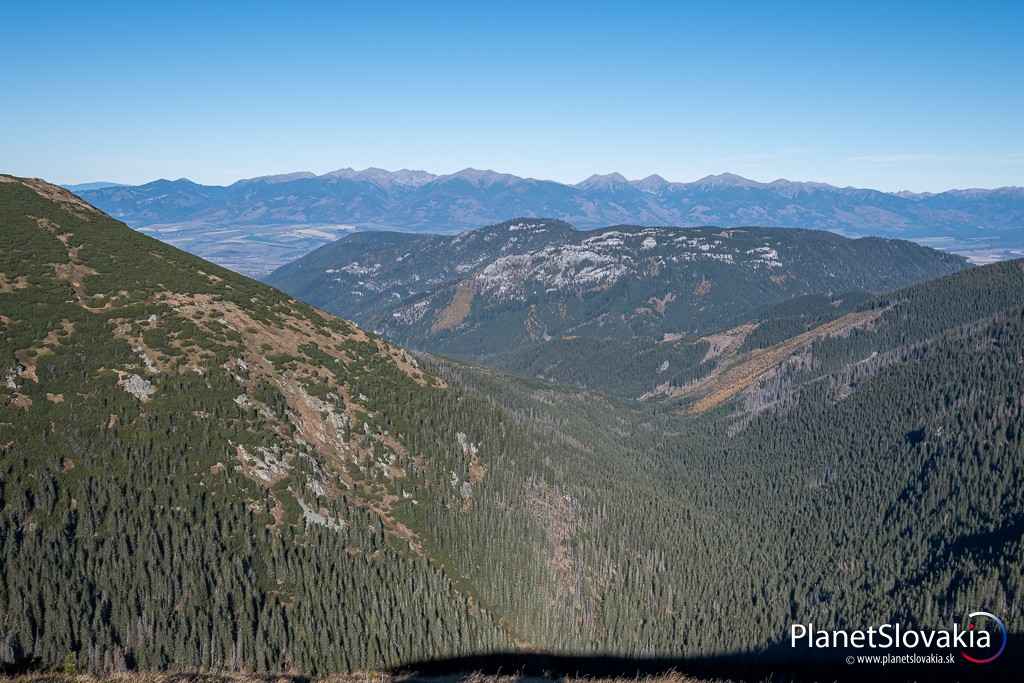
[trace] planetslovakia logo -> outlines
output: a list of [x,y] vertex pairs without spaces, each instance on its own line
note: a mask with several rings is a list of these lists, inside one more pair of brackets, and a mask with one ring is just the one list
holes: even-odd
[[[816,628],[814,624],[792,624],[790,631],[791,648],[802,646],[814,649],[892,649],[913,650],[924,648],[933,653],[937,650],[949,652],[941,661],[954,662],[954,652],[958,652],[962,659],[973,664],[988,664],[999,658],[1005,650],[1008,639],[1008,632],[1003,621],[994,614],[984,611],[975,611],[968,614],[966,628],[955,622],[950,630],[905,628],[902,624],[888,623],[859,630],[824,630]],[[979,627],[990,621],[985,630]],[[856,659],[851,656],[848,661]]]
[[[968,619],[974,619],[980,617],[984,617],[993,620],[998,627],[1001,638],[1000,644],[997,651],[992,656],[985,658],[974,658],[965,651],[961,650],[960,655],[967,661],[976,664],[985,664],[993,662],[1003,654],[1008,640],[1008,633],[1004,622],[998,617],[988,612],[982,611],[976,611],[968,614]],[[975,625],[973,622],[968,624],[968,629],[974,631]]]

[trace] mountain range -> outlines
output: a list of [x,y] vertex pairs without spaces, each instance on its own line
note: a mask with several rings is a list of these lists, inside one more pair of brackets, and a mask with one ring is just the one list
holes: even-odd
[[[425,273],[468,239],[478,255],[518,235],[510,270],[468,270],[458,279],[492,287],[515,309],[547,292],[567,305],[611,306],[599,293],[629,294],[685,332],[693,354],[714,362],[693,378],[638,402],[404,349],[358,325],[130,229],[70,192],[42,181],[3,175],[0,179],[0,660],[3,670],[255,672],[266,679],[378,670],[495,651],[631,658],[672,657],[677,671],[732,655],[761,663],[754,680],[789,680],[772,672],[814,654],[790,647],[786,634],[795,622],[845,629],[891,623],[922,629],[945,628],[980,607],[998,615],[1013,634],[1024,628],[1024,400],[1024,261],[965,268],[960,259],[910,244],[807,232],[610,229],[589,235],[557,222],[520,220],[422,247]],[[649,292],[654,272],[674,257],[676,297]],[[465,296],[455,284],[448,312],[428,318],[458,332]],[[1007,656],[979,670],[986,680],[1014,678],[1016,662]],[[360,261],[347,284],[368,293],[374,263]],[[412,263],[393,245],[392,279]],[[753,320],[747,327],[719,329],[737,317]],[[736,304],[715,298],[733,283]],[[526,337],[509,333],[508,346],[527,345]],[[864,664],[857,677],[885,672]],[[955,678],[971,665],[949,665]],[[387,243],[392,236],[352,236]]]
[[1010,187],[988,190],[952,190],[940,193],[888,193],[875,190],[782,180],[764,183],[727,173],[709,176],[693,182],[670,182],[655,174],[632,182],[617,173],[594,175],[574,185],[469,168],[444,176],[420,171],[346,168],[318,176],[303,172],[244,179],[227,186],[203,186],[185,179],[155,181],[144,185],[83,188],[84,197],[115,216],[137,226],[186,222],[218,224],[338,223],[429,231],[454,231],[496,222],[509,216],[554,217],[586,228],[621,223],[692,226],[696,225],[809,227],[838,230],[941,230],[945,228],[1015,229],[1024,226],[1024,188]]
[[[337,229],[395,229],[404,231],[449,233],[499,222],[513,216],[557,218],[585,229],[623,223],[648,225],[798,227],[831,230],[853,235],[877,235],[929,240],[941,248],[988,253],[1024,246],[1024,188],[954,190],[938,193],[892,193],[820,183],[779,180],[763,183],[726,173],[690,182],[670,182],[655,174],[632,182],[619,174],[595,175],[574,185],[470,168],[444,176],[420,171],[369,169],[343,169],[319,176],[306,172],[250,178],[225,186],[200,185],[185,179],[156,181],[142,185],[81,189],[81,196],[113,216],[190,251],[246,273],[260,275],[270,271],[251,258],[257,252],[274,268],[338,236]],[[323,234],[295,232],[298,226],[329,229]]]
[[[397,343],[417,349],[528,372],[536,376],[633,397],[685,383],[715,364],[706,338],[732,328],[745,329],[765,317],[779,317],[775,307],[787,301],[790,311],[804,306],[808,325],[821,314],[840,315],[872,294],[955,272],[966,266],[965,258],[904,241],[879,238],[848,239],[830,232],[774,228],[660,228],[621,226],[584,231],[558,220],[521,218],[451,236],[384,232],[353,233],[271,273],[265,281],[298,298],[372,329]],[[601,362],[609,354],[617,354],[620,362]]]

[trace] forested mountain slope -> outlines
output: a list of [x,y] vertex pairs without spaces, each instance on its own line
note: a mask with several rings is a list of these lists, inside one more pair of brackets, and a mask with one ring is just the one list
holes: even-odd
[[[805,317],[809,320],[845,311],[864,299],[866,291],[884,291],[953,272],[965,266],[964,259],[907,242],[869,238],[851,240],[827,232],[762,228],[702,229],[615,227],[583,233],[560,221],[519,219],[454,236],[366,233],[349,235],[273,272],[266,281],[303,300],[353,320],[401,344],[560,381],[636,397],[662,385],[681,385],[702,372],[698,366],[717,355],[715,333],[737,326],[768,319],[777,327],[784,318]],[[773,308],[790,301],[789,311]]]
[[1024,261],[969,270],[871,300],[850,313],[842,326],[830,321],[776,344],[736,353],[724,367],[749,363],[759,349],[771,350],[770,361],[711,402],[707,385],[698,385],[667,400],[621,406],[597,394],[579,394],[540,383],[512,382],[493,371],[450,365],[448,370],[547,434],[550,444],[575,443],[591,451],[602,469],[564,488],[574,502],[573,562],[584,598],[612,643],[636,642],[643,653],[679,646],[689,653],[755,649],[781,639],[787,624],[808,621],[837,628],[883,623],[949,624],[982,603],[1004,618],[1012,633],[1021,630],[1024,587],[1024,311]]
[[128,229],[65,191],[39,181],[0,176],[0,380],[0,660],[38,657],[50,666],[68,659],[84,668],[167,667],[323,671],[370,668],[439,652],[474,651],[510,643],[509,634],[450,575],[426,548],[427,541],[400,519],[414,516],[414,508],[472,500],[451,489],[450,478],[464,478],[473,461],[459,444],[480,442],[482,429],[501,429],[500,417],[461,409],[458,398],[401,351],[345,322]]
[[758,651],[783,639],[792,622],[853,629],[888,621],[944,627],[979,607],[1001,615],[1013,633],[1023,628],[1024,504],[1024,268],[1017,262],[975,269],[860,302],[830,320],[789,322],[784,308],[764,335],[722,350],[722,366],[706,383],[647,402],[620,403],[607,397],[405,352],[348,323],[136,233],[49,184],[1,176],[0,186],[0,594],[0,661],[39,657],[42,664],[103,670],[122,667],[322,672],[371,669],[407,661],[510,648],[637,655],[701,655]]

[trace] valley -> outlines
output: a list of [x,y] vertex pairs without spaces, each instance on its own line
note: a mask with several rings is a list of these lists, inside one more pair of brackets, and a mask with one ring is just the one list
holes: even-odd
[[[40,181],[0,175],[0,559],[0,662],[101,672],[137,670],[300,672],[310,675],[399,668],[408,663],[502,651],[668,658],[697,667],[704,657],[772,652],[794,621],[853,627],[895,619],[935,626],[984,604],[1018,632],[1022,623],[1024,448],[1024,267],[1019,260],[966,269],[962,259],[907,243],[843,238],[813,231],[614,228],[583,234],[558,221],[517,220],[452,237],[358,232],[278,272],[295,294],[288,295],[133,231],[70,193]],[[518,346],[547,361],[542,370],[507,374],[500,351]],[[649,368],[621,394],[603,389],[637,368]],[[556,368],[586,367],[588,378]]]
[[0,683],[988,683],[1024,680],[1024,100],[1024,3],[316,3],[183,3],[10,3],[0,22],[0,606]]
[[150,225],[139,228],[140,232],[211,261],[236,272],[253,277],[261,277],[321,246],[354,231],[354,226],[342,224],[283,225],[237,226],[222,227],[214,225],[185,223],[165,225]]

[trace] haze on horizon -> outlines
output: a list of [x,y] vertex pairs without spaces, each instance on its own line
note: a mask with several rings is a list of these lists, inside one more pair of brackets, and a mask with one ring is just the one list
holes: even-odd
[[0,30],[0,55],[8,66],[0,74],[0,171],[69,183],[103,180],[136,184],[163,177],[226,185],[240,178],[298,171],[322,173],[342,167],[413,168],[446,175],[466,166],[574,184],[594,173],[618,172],[633,180],[654,173],[678,182],[728,171],[763,182],[781,178],[890,190],[939,191],[955,188],[1024,185],[1024,6],[1018,3],[903,6],[875,3],[844,9],[787,4],[692,8],[673,4],[644,7],[528,3],[498,8],[456,3],[383,13],[357,4],[310,5],[305,12],[230,3],[170,9],[107,2],[63,9],[58,14],[41,6],[12,6]]

